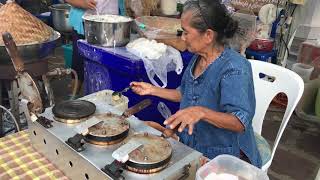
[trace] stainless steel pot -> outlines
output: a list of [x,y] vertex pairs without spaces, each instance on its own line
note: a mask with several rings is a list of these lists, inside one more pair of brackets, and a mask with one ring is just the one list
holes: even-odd
[[[90,16],[94,16],[96,17],[99,15],[88,15],[83,17],[85,30],[85,39],[86,39],[88,43],[102,46],[107,47],[114,47],[125,46],[130,40],[130,38],[132,19],[128,17],[128,21],[122,22],[115,22],[99,21],[93,20],[95,19]],[[116,15],[101,15],[104,16],[112,16],[116,17]]]
[[72,31],[72,27],[69,24],[69,15],[71,7],[71,5],[67,4],[56,4],[49,7],[51,11],[52,15],[54,28],[59,31],[64,32],[70,32]]

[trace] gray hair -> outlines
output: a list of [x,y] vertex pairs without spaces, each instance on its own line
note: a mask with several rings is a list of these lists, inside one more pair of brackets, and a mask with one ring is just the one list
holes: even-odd
[[183,9],[183,13],[190,12],[192,12],[191,23],[190,21],[190,26],[196,29],[201,33],[203,33],[209,28],[203,18],[201,12],[200,7],[197,1],[187,1],[185,4]]
[[211,29],[217,33],[217,41],[222,43],[225,38],[232,38],[236,32],[238,28],[238,22],[232,19],[229,14],[225,6],[221,4],[219,0],[188,0],[184,6],[183,13],[192,12],[191,23],[190,21],[190,26],[196,29],[201,33],[205,32],[207,29]]

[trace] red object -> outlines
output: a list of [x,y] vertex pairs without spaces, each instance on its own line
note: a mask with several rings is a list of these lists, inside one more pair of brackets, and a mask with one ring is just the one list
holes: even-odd
[[287,106],[288,100],[286,94],[282,93],[280,93],[276,95],[272,101],[272,104],[278,108],[283,109],[285,110]]
[[314,42],[310,42],[306,41],[302,43],[300,47],[300,54],[299,52],[298,62],[301,62],[307,64],[312,64],[313,61],[317,60],[320,56],[320,45],[316,45]]
[[310,40],[302,43],[301,42],[300,49],[298,58],[298,62],[314,66],[314,71],[312,74],[311,79],[317,78],[320,74],[320,45],[318,45],[315,41],[311,40]]
[[250,44],[249,49],[256,51],[271,52],[273,49],[274,44],[274,40],[272,39],[256,39]]

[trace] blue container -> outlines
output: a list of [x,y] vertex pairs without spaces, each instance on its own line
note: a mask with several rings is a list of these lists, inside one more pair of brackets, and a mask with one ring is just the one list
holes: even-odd
[[[271,63],[276,64],[277,64],[277,51],[275,50],[270,51],[272,52],[261,52],[255,51],[248,49],[247,48],[245,53],[247,58],[249,59],[253,59],[257,60]],[[266,75],[262,73],[260,73],[259,76],[260,78],[264,78]]]
[[270,51],[272,52],[261,52],[255,51],[248,49],[247,48],[245,53],[247,58],[250,59],[261,60],[259,61],[269,62],[275,64],[277,63],[277,51],[275,50]]
[[[139,81],[150,82],[144,67],[143,61],[126,51],[124,47],[116,48],[117,51],[123,53],[117,53],[109,52],[102,48],[91,45],[82,40],[78,40],[78,45],[79,53],[85,57],[85,78],[85,93],[90,94],[105,89],[110,89],[116,91],[121,90],[128,86],[131,81]],[[129,107],[134,105],[146,98],[150,98],[153,102],[153,104],[135,115],[140,119],[145,120],[154,121],[159,123],[163,123],[164,119],[158,111],[157,106],[160,101],[165,103],[174,114],[179,109],[179,103],[175,103],[159,98],[151,96],[141,96],[134,94],[131,90],[123,94],[129,98]],[[179,87],[183,73],[178,75],[174,72],[170,72],[168,75],[168,84],[167,88],[173,89]],[[185,69],[194,54],[187,52],[182,52],[182,56]]]
[[62,47],[64,51],[64,57],[65,67],[67,68],[71,68],[72,64],[72,55],[73,51],[72,44],[66,44],[62,46]]

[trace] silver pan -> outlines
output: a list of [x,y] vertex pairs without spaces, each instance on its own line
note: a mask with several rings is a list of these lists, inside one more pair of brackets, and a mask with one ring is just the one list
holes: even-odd
[[[57,42],[57,41],[60,37],[60,33],[55,31],[54,31],[50,39],[44,42],[40,43],[27,44],[17,45],[17,49],[19,52],[20,56],[25,64],[34,62],[39,61],[46,57],[55,49]],[[0,60],[0,65],[3,64],[11,64],[11,59],[7,52],[5,45],[0,45],[0,55],[1,53]]]

